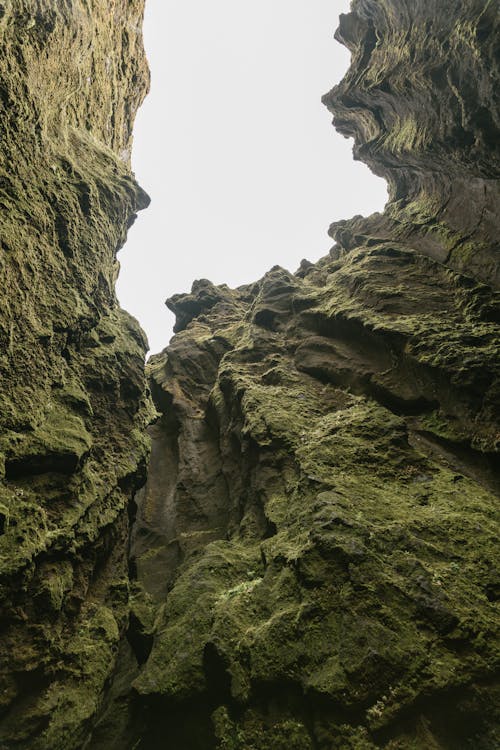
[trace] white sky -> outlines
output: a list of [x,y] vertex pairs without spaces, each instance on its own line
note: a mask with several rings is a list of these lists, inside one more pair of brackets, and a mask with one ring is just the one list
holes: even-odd
[[295,272],[302,258],[314,261],[327,253],[332,243],[326,232],[332,221],[382,209],[386,199],[385,183],[352,159],[351,144],[334,131],[329,114],[320,97],[341,79],[349,63],[349,53],[332,38],[341,12],[348,12],[348,0],[146,0],[145,43],[152,76],[152,88],[136,119],[133,164],[138,180],[153,200],[148,210],[141,212],[119,257],[122,267],[117,291],[122,306],[138,318],[146,332],[153,352],[164,349],[172,334],[173,317],[163,302],[174,293],[188,291],[196,277],[236,286],[256,280],[276,263]]

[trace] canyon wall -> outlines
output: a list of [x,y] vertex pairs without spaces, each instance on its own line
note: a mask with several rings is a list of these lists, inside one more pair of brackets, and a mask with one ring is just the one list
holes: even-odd
[[[330,230],[335,246],[317,264],[304,261],[294,274],[276,266],[259,281],[234,290],[202,280],[167,302],[176,315],[176,337],[148,365],[153,411],[144,379],[145,340],[137,324],[116,303],[117,252],[137,211],[149,202],[129,171],[132,120],[149,84],[141,37],[143,0],[15,0],[0,3],[0,135],[0,258],[3,274],[0,321],[0,750],[487,750],[499,746],[498,536],[499,356],[498,243],[499,215],[499,13],[497,0],[353,0],[351,13],[341,17],[337,38],[351,50],[351,66],[343,81],[323,98],[340,133],[354,138],[354,154],[388,181],[391,197],[384,213],[337,223]],[[153,420],[150,469],[145,487],[148,444],[145,426]]]
[[167,303],[177,316],[176,337],[148,364],[152,393],[161,416],[152,428],[153,450],[147,485],[138,498],[139,512],[131,543],[133,585],[131,640],[141,667],[132,685],[137,747],[241,750],[491,749],[498,746],[498,593],[499,301],[498,297],[499,175],[499,3],[472,0],[354,0],[351,13],[341,17],[337,38],[351,50],[351,66],[343,81],[323,98],[340,133],[354,137],[354,154],[389,182],[390,198],[384,213],[334,224],[330,231],[337,244],[316,264],[304,261],[295,275],[276,266],[258,282],[234,290],[202,280]]
[[128,518],[134,492],[144,480],[149,445],[144,432],[152,411],[145,395],[144,360],[147,344],[137,322],[119,308],[113,291],[118,269],[116,255],[137,212],[150,201],[134,180],[129,166],[133,117],[148,87],[148,73],[142,45],[142,0],[16,0],[0,3],[0,261],[2,280],[0,311],[0,748],[67,750],[83,747],[113,670],[128,621]]

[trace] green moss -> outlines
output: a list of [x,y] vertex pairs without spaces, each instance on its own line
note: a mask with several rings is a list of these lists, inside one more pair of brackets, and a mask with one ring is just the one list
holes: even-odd
[[449,417],[438,410],[425,415],[419,418],[419,425],[423,430],[428,431],[439,437],[449,441],[458,443],[467,442],[470,432],[455,419]]
[[83,746],[114,668],[117,645],[125,629],[127,592],[122,578],[126,564],[126,508],[142,478],[149,449],[143,431],[152,411],[145,392],[144,371],[145,340],[137,323],[118,309],[114,289],[118,267],[116,256],[136,211],[148,202],[132,176],[128,159],[133,115],[148,83],[140,32],[142,2],[134,2],[114,15],[103,2],[96,2],[91,13],[71,12],[60,3],[42,9],[31,2],[3,4],[0,10],[2,118],[2,148],[0,156],[0,269],[2,276],[0,344],[0,602],[8,622],[3,632],[3,671],[12,677],[2,684],[0,744],[44,750],[72,750]]
[[[389,725],[412,707],[424,690],[440,692],[446,686],[463,684],[471,670],[482,670],[496,662],[490,604],[482,592],[482,570],[493,564],[495,535],[490,494],[465,476],[457,483],[455,473],[417,452],[408,442],[408,422],[366,397],[347,396],[340,403],[336,389],[313,383],[298,410],[294,403],[305,388],[298,374],[281,375],[287,387],[250,377],[253,363],[232,372],[232,387],[244,393],[242,401],[248,433],[264,451],[273,446],[273,461],[285,460],[278,447],[284,443],[293,454],[295,470],[278,492],[267,480],[263,503],[265,517],[275,526],[276,533],[256,544],[244,538],[209,544],[185,563],[161,614],[153,653],[135,687],[143,693],[161,692],[181,698],[208,689],[202,656],[208,643],[214,647],[227,671],[232,698],[245,706],[257,685],[285,685],[353,711],[356,706],[366,705],[366,722],[373,732]],[[244,719],[236,721],[221,709],[214,716],[220,747],[260,747],[258,736],[277,748],[283,742],[307,742],[299,722],[289,724],[281,707],[271,725],[253,733]],[[331,723],[327,747],[374,748],[367,729],[343,727]],[[476,644],[469,661],[451,647],[467,632],[467,640]],[[481,528],[481,563],[475,553],[474,528]]]
[[406,152],[423,150],[430,141],[430,137],[425,126],[417,122],[414,116],[410,115],[393,126],[384,140],[384,147],[398,154]]
[[[205,644],[209,640],[214,617],[220,608],[225,609],[225,603],[248,595],[248,570],[258,571],[261,566],[259,547],[249,548],[236,542],[214,542],[208,544],[201,559],[193,558],[193,564],[186,567],[185,575],[180,577],[163,610],[161,621],[157,627],[154,647],[147,664],[134,684],[139,692],[156,692],[178,698],[203,690],[205,683],[203,664],[203,655]],[[194,600],[197,604],[193,609]]]
[[[352,467],[356,465],[356,474],[366,473],[392,477],[400,472],[403,477],[408,470],[417,472],[421,458],[410,447],[407,442],[405,421],[375,404],[360,398],[355,400],[348,408],[321,417],[308,432],[303,444],[297,451],[297,455],[306,474],[315,480],[327,484],[334,484],[343,473],[352,471]],[[396,449],[401,447],[405,448],[404,452]]]
[[58,395],[60,401],[71,408],[81,411],[86,417],[92,417],[93,415],[92,407],[87,393],[81,383],[74,379],[66,382]]
[[49,401],[46,407],[44,417],[39,425],[30,433],[10,434],[3,438],[3,442],[10,462],[14,464],[33,464],[36,469],[38,462],[45,461],[49,466],[52,461],[57,470],[70,471],[74,469],[78,463],[89,451],[92,445],[92,439],[84,424],[83,420],[67,407],[56,401]]
[[73,587],[73,568],[70,561],[67,560],[56,563],[49,563],[43,566],[40,575],[40,587],[37,596],[39,602],[53,612],[57,612],[61,610],[65,596]]
[[80,619],[78,627],[74,632],[67,654],[73,678],[62,682],[55,680],[46,692],[37,709],[53,719],[34,742],[34,750],[47,747],[60,748],[71,746],[75,741],[75,737],[85,738],[86,734],[85,726],[95,714],[100,704],[102,686],[112,671],[116,653],[116,644],[119,638],[118,624],[112,610],[95,602],[85,613],[86,617]]
[[131,594],[129,603],[131,613],[136,617],[140,624],[142,629],[142,633],[148,635],[154,633],[158,618],[162,616],[163,607],[159,605],[148,592],[143,589],[142,585],[135,580],[131,585]]
[[[352,49],[353,69],[327,99],[345,133],[355,133],[357,155],[391,178],[394,200],[383,215],[354,219],[331,228],[339,245],[316,265],[303,264],[296,278],[275,267],[261,282],[223,294],[226,307],[203,309],[151,368],[154,387],[169,397],[157,400],[175,427],[176,489],[171,499],[182,531],[178,540],[196,538],[196,552],[180,560],[166,600],[155,621],[155,647],[136,684],[145,701],[157,694],[168,697],[166,705],[195,705],[211,716],[219,748],[225,750],[314,746],[322,750],[390,750],[493,746],[493,677],[500,662],[495,604],[498,560],[496,502],[488,453],[498,447],[498,335],[492,291],[482,282],[495,272],[491,241],[490,186],[478,176],[477,163],[490,163],[481,143],[490,127],[478,127],[461,74],[473,58],[487,118],[492,48],[487,40],[480,60],[478,36],[488,39],[492,25],[467,3],[454,16],[436,5],[436,17],[424,18],[417,7],[409,15],[393,0],[353,3],[352,13],[342,19],[340,33]],[[206,487],[191,463],[206,449],[224,481],[227,538],[212,544],[198,502]],[[225,336],[223,357],[211,357],[210,337]],[[210,366],[193,380],[191,362],[210,361]],[[208,449],[195,428],[205,419],[210,436]],[[188,302],[202,305],[194,288]],[[466,181],[473,160],[473,183]]]
[[271,747],[275,750],[312,750],[313,744],[308,732],[304,725],[298,720],[290,719],[271,725],[266,726],[265,720],[256,713],[248,712],[245,716],[242,726],[232,722],[225,708],[221,707],[212,715],[218,742],[217,748],[221,750],[266,750]]
[[4,528],[4,533],[0,539],[0,570],[5,579],[14,574],[23,563],[31,564],[35,556],[40,550],[44,550],[50,542],[49,521],[46,510],[32,493],[21,488],[12,489],[0,488],[0,494],[7,521]]
[[[300,719],[305,700],[320,707],[313,728],[318,747],[363,750],[378,746],[373,738],[415,711],[423,697],[470,684],[471,675],[488,673],[498,663],[491,604],[484,589],[495,564],[493,496],[470,477],[455,472],[431,446],[420,452],[421,433],[430,433],[453,444],[473,441],[476,430],[486,440],[493,422],[469,417],[477,407],[473,395],[486,377],[479,363],[494,371],[494,329],[475,314],[482,291],[445,268],[409,250],[386,244],[353,250],[319,279],[312,274],[294,299],[300,312],[287,324],[262,329],[247,322],[247,337],[240,336],[222,359],[210,397],[210,424],[217,421],[223,467],[230,487],[245,508],[225,541],[203,544],[203,534],[195,530],[196,554],[186,556],[155,624],[155,646],[135,686],[142,695],[160,693],[176,700],[203,699],[212,689],[205,661],[206,649],[215,654],[232,700],[239,708],[238,718],[221,706],[213,717],[220,748],[279,747],[282,742],[307,747],[308,735]],[[165,366],[166,353],[153,376],[174,395],[167,407],[177,414],[183,439],[190,433],[183,410],[176,407],[176,375]],[[203,330],[194,324],[182,334],[184,348],[208,346],[204,322]],[[181,503],[189,502],[191,478],[181,463]],[[407,737],[421,750],[432,733],[419,735],[414,725]],[[198,395],[182,380],[183,392],[196,406]],[[272,718],[262,715],[254,697],[260,695]],[[468,394],[469,401],[449,397],[452,388]],[[467,658],[457,645],[465,641],[472,646]],[[343,722],[343,715],[356,716],[353,727]],[[437,399],[447,407],[429,408]],[[250,515],[260,522],[245,524]]]

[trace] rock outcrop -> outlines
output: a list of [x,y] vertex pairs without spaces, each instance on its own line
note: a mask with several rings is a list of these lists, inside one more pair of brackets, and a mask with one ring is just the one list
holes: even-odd
[[128,517],[134,492],[144,482],[148,445],[144,430],[151,412],[146,395],[144,373],[145,339],[136,321],[118,307],[114,290],[118,266],[116,255],[137,212],[149,202],[132,177],[129,161],[133,118],[149,84],[141,33],[143,0],[14,0],[0,3],[0,205],[0,263],[2,274],[0,317],[0,743],[1,749],[70,750],[83,747],[116,663],[119,646],[128,623]]
[[338,223],[331,230],[337,244],[316,264],[305,262],[295,275],[275,266],[260,282],[233,290],[202,281],[167,303],[177,316],[177,333],[168,348],[150,361],[151,390],[161,416],[152,429],[153,451],[147,485],[138,498],[138,516],[132,539],[133,613],[130,639],[141,666],[133,682],[133,732],[106,747],[248,750],[490,749],[498,746],[498,558],[499,336],[498,264],[499,200],[499,3],[482,0],[354,0],[351,14],[342,16],[337,36],[352,52],[352,65],[344,80],[324,98],[339,131],[355,138],[355,155],[388,180],[391,196],[385,214]]
[[144,381],[145,340],[136,323],[115,301],[116,254],[136,213],[149,201],[130,173],[131,126],[148,82],[141,37],[142,0],[18,0],[0,3],[1,261],[4,279],[0,320],[0,750],[38,750],[490,750],[498,745],[498,591],[499,301],[498,297],[499,163],[499,9],[493,0],[353,0],[352,13],[341,17],[337,38],[351,49],[352,65],[343,81],[324,97],[339,131],[355,139],[354,153],[388,181],[391,197],[384,213],[337,223],[330,230],[337,244],[316,264],[305,261],[294,275],[276,266],[260,281],[234,290],[202,280],[167,303],[177,315],[176,335],[167,349],[149,361],[150,386],[159,416],[151,428],[152,460],[144,489],[148,448],[145,426],[153,418]]

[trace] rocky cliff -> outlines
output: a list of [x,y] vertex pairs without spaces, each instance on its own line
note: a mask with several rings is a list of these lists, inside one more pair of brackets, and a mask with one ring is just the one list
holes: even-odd
[[499,5],[485,0],[354,0],[351,13],[341,17],[337,38],[351,49],[352,64],[344,80],[323,98],[340,132],[355,139],[354,154],[389,182],[390,199],[384,214],[337,223],[330,230],[337,243],[316,265],[304,261],[295,275],[275,266],[260,282],[234,290],[202,281],[167,303],[177,316],[176,335],[168,348],[150,361],[151,388],[160,417],[152,429],[153,452],[147,485],[138,498],[139,512],[132,539],[133,607],[131,641],[141,666],[133,683],[134,747],[239,750],[438,750],[490,750],[498,745],[498,558],[499,336],[498,262],[499,202]]
[[119,308],[113,291],[118,267],[116,254],[137,211],[149,201],[132,177],[129,161],[133,118],[148,86],[148,73],[141,44],[142,0],[14,0],[0,3],[0,263],[2,278],[0,310],[0,748],[63,750],[82,747],[114,667],[128,619],[128,514],[133,493],[144,480],[148,445],[143,431],[149,419],[143,370],[146,341],[136,322]]
[[497,0],[353,0],[352,13],[341,17],[337,38],[351,49],[352,63],[345,79],[324,98],[339,131],[355,139],[354,154],[389,182],[390,198],[385,213],[338,223],[330,229],[336,245],[318,264],[304,261],[295,275],[275,266],[261,281],[234,290],[202,280],[167,303],[177,315],[176,335],[168,348],[149,363],[150,384],[157,411],[147,485],[131,500],[144,480],[148,449],[144,426],[152,418],[143,376],[145,341],[135,321],[118,308],[114,293],[118,251],[136,211],[148,203],[130,172],[129,156],[133,116],[148,84],[141,39],[142,0],[18,0],[0,3],[1,213],[0,418],[0,748],[4,750],[461,750],[498,748],[498,490],[499,318],[498,283],[499,13]]

